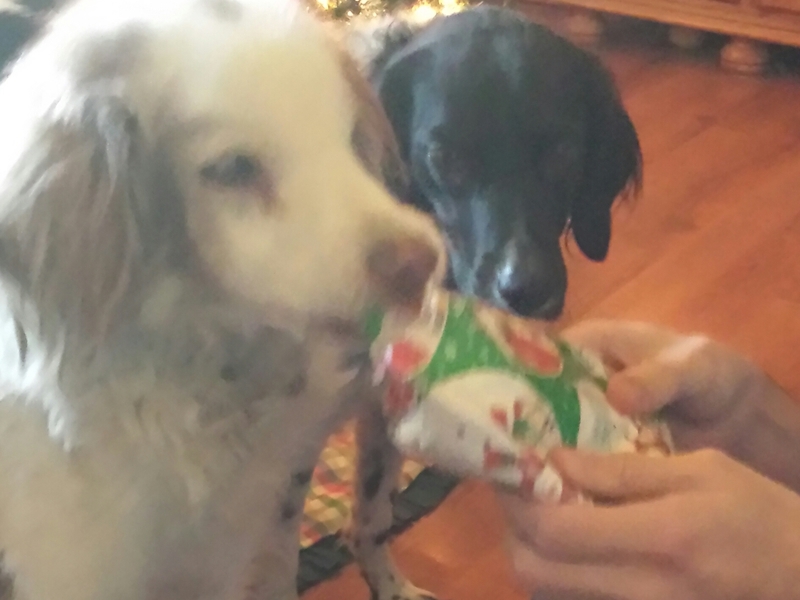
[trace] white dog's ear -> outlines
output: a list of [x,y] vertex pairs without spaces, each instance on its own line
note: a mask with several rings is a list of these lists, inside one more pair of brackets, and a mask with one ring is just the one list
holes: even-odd
[[369,83],[360,71],[355,61],[346,52],[341,52],[341,62],[344,75],[352,91],[356,105],[356,118],[353,134],[353,145],[357,154],[369,172],[379,179],[388,183],[404,186],[407,179],[406,168],[401,158],[396,138],[393,129],[379,100]]
[[3,259],[42,311],[55,311],[71,325],[78,326],[91,336],[105,336],[116,321],[132,286],[140,282],[145,257],[142,227],[152,204],[146,196],[151,179],[139,171],[145,160],[139,125],[135,114],[118,97],[102,96],[84,99],[76,110],[49,123],[38,123],[30,142],[21,154],[3,190],[12,204],[11,213],[4,220],[0,237]]

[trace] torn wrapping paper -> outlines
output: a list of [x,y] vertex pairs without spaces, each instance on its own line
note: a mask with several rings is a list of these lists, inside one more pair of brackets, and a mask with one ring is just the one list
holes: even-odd
[[418,318],[393,313],[376,315],[368,326],[376,381],[386,383],[384,408],[395,444],[404,452],[457,475],[481,477],[523,497],[546,502],[585,501],[578,490],[571,489],[545,460],[549,450],[560,445],[602,452],[642,452],[664,454],[671,452],[669,432],[658,422],[638,422],[617,413],[605,400],[607,377],[602,363],[595,357],[577,349],[550,335],[541,322],[521,319],[469,299],[438,290],[428,297]]

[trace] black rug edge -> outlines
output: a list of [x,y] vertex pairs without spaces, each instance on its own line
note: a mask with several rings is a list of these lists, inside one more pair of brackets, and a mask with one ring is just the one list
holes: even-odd
[[[414,523],[431,512],[441,504],[460,481],[456,478],[431,468],[426,468],[409,484],[407,488],[397,495],[393,505],[393,524],[390,532],[393,537],[403,532]],[[300,594],[320,583],[333,577],[354,560],[353,556],[340,534],[332,534],[321,539],[311,546],[300,551],[300,560],[297,585]]]

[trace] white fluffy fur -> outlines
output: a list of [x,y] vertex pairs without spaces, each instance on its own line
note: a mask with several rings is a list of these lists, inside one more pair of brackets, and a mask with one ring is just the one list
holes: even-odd
[[[0,329],[3,398],[0,402],[0,548],[15,579],[15,600],[90,600],[244,598],[286,599],[294,596],[297,518],[281,524],[282,507],[303,502],[290,496],[293,473],[312,467],[329,432],[352,412],[364,375],[342,367],[359,344],[326,327],[328,320],[352,324],[373,296],[365,265],[370,250],[381,241],[408,238],[424,240],[442,254],[441,240],[428,220],[391,199],[358,161],[349,142],[359,106],[330,45],[304,11],[284,0],[119,0],[85,0],[64,13],[0,86]],[[214,187],[198,176],[202,166],[233,150],[257,155],[270,174],[271,190]],[[94,107],[113,121],[115,102],[135,116],[136,140],[126,157],[141,168],[114,164],[115,146],[128,129],[105,138],[90,128]],[[219,370],[232,363],[239,376],[234,382],[221,380]],[[98,161],[108,163],[106,177],[89,176]],[[169,225],[182,233],[173,236],[154,233]],[[92,195],[111,198],[105,206]]]

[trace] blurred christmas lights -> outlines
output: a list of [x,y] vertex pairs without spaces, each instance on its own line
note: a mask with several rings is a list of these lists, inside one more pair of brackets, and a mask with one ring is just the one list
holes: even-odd
[[422,0],[418,1],[410,0],[316,0],[317,5],[323,14],[333,18],[347,20],[356,16],[379,16],[401,11],[407,13],[415,22],[426,22],[439,15],[447,15],[462,11],[472,4],[467,0]]

